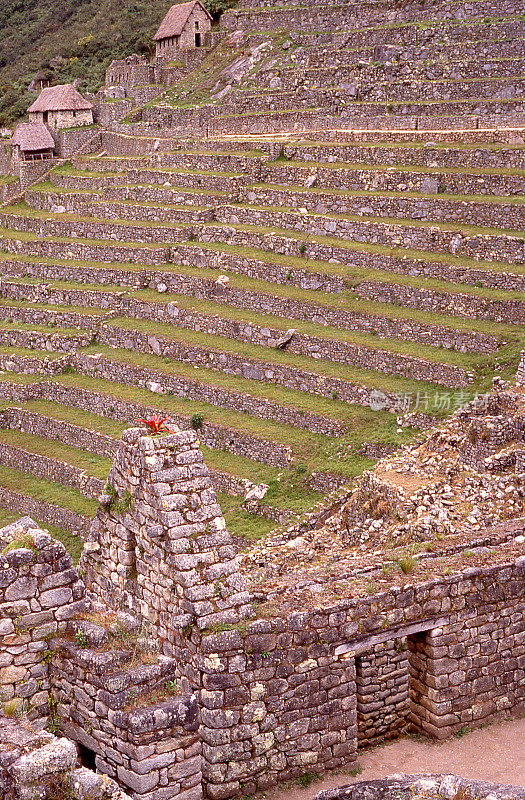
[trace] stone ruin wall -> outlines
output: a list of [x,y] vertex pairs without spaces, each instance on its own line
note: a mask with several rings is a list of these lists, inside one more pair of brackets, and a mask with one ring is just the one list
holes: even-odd
[[[178,634],[170,633],[162,610],[168,588],[164,578],[156,588],[157,599],[146,600],[142,588],[137,591],[138,602],[149,607],[149,621],[165,643],[168,652],[178,660],[181,676],[200,697],[203,774],[209,795],[216,798],[254,790],[312,769],[332,768],[357,758],[358,727],[374,741],[385,732],[378,727],[378,710],[371,702],[367,685],[380,683],[389,690],[382,702],[389,710],[394,728],[404,729],[409,723],[425,733],[443,738],[466,724],[474,724],[522,703],[525,668],[525,643],[521,589],[525,567],[525,560],[489,569],[471,569],[447,579],[348,602],[332,609],[235,622],[235,613],[213,611],[216,586],[204,585],[196,566],[205,553],[197,554],[191,540],[177,540],[176,555],[171,555],[156,535],[140,538],[144,553],[136,565],[144,588],[154,584],[152,568],[161,576],[164,557],[172,565],[170,576],[189,598],[199,597],[198,602],[169,609],[180,626]],[[155,458],[166,453],[175,437],[154,440]],[[206,583],[222,573],[215,568],[202,574]],[[231,629],[212,633],[208,628],[227,622]],[[129,533],[119,546],[130,551]],[[113,584],[126,578],[112,574]],[[173,516],[164,516],[165,523],[173,524]],[[360,658],[357,677],[355,661],[356,653]],[[181,526],[180,510],[175,521]],[[99,559],[95,574],[100,575]]]
[[68,737],[93,753],[97,771],[114,778],[129,791],[132,796],[141,800],[154,800],[174,798],[178,800],[202,800],[202,766],[198,703],[194,695],[182,695],[164,701],[156,707],[149,705],[134,707],[136,700],[145,689],[151,693],[168,681],[176,682],[177,672],[173,659],[158,657],[158,663],[145,665],[121,662],[118,651],[110,654],[79,647],[78,642],[56,642],[53,649],[52,672],[60,727]]
[[[62,547],[40,533],[36,550],[15,550],[2,556],[10,562],[3,611],[2,658],[10,658],[0,675],[10,694],[25,692],[38,715],[45,713],[49,688],[54,691],[70,736],[96,753],[97,764],[129,786],[135,798],[146,800],[162,788],[163,796],[198,800],[200,769],[209,797],[221,798],[254,791],[305,772],[336,768],[357,759],[357,746],[411,727],[442,739],[466,725],[479,723],[522,705],[525,692],[525,634],[523,589],[525,558],[491,568],[471,568],[450,577],[346,601],[335,607],[276,616],[276,609],[251,618],[253,597],[247,591],[193,430],[154,439],[133,428],[124,434],[109,480],[122,499],[128,490],[134,499],[127,509],[117,512],[107,498],[100,507],[85,548],[82,565],[89,588],[100,600],[139,611],[150,636],[164,652],[156,666],[119,670],[118,652],[109,661],[71,641],[72,617],[87,608],[84,587]],[[156,717],[145,710],[127,711],[131,688],[148,686],[173,675],[185,694]],[[48,645],[42,637],[70,631],[70,638],[52,649],[51,666],[41,658]],[[15,662],[28,651],[39,676],[27,674],[28,665]],[[46,681],[40,692],[24,689],[25,679]],[[13,620],[22,610],[22,621],[31,632],[14,630]],[[42,577],[34,575],[35,564],[42,564]],[[146,758],[147,772],[137,767]]]
[[85,597],[85,586],[73,566],[71,556],[67,554],[63,545],[41,529],[29,534],[36,527],[28,517],[0,531],[0,547],[5,548],[13,539],[21,541],[22,549],[2,550],[0,556],[1,568],[0,583],[0,690],[3,700],[8,701],[15,697],[23,699],[30,720],[45,720],[49,712],[49,694],[51,687],[48,653],[49,639],[66,629],[67,621],[89,607]]
[[77,768],[77,750],[74,744],[66,738],[58,738],[48,732],[32,726],[26,716],[12,717],[0,712],[0,797],[4,800],[54,800],[58,796],[64,795],[74,800],[132,800],[114,781],[104,775],[97,775],[85,767]]

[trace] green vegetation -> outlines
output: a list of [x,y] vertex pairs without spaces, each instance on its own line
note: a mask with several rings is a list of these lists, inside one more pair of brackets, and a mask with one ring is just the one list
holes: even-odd
[[26,534],[12,540],[3,548],[2,553],[6,553],[18,549],[28,549],[36,551],[36,548],[33,539],[29,534]]

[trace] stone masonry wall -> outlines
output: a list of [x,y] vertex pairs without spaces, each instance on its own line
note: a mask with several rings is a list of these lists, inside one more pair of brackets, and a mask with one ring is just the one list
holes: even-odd
[[[110,504],[100,506],[89,537],[92,543],[82,559],[91,589],[110,605],[121,603],[138,608],[168,652],[178,645],[179,629],[195,620],[200,627],[221,623],[237,622],[251,612],[242,579],[238,576],[235,552],[198,446],[197,435],[192,430],[175,433],[159,438],[147,436],[145,431],[135,428],[124,432],[108,481],[121,498],[128,497],[128,505],[122,515]],[[215,587],[210,597],[209,586],[203,591],[193,588],[206,579],[215,580]],[[199,565],[203,572],[202,579],[196,570]]]
[[[132,243],[125,245],[98,245],[80,241],[51,241],[32,239],[22,241],[9,238],[0,238],[1,247],[9,253],[49,258],[59,257],[95,261],[133,262],[139,253],[142,264],[153,266],[174,262],[181,243],[174,248],[153,246],[145,248]],[[361,251],[313,241],[304,242],[291,236],[283,236],[271,233],[246,232],[232,228],[226,230],[209,225],[202,232],[202,241],[225,241],[230,244],[256,248],[292,256],[337,263],[351,263],[357,267],[366,266],[373,262],[374,269],[381,269],[381,258]],[[492,319],[510,324],[523,324],[524,314],[519,300],[493,299],[474,294],[468,296],[469,311],[467,315],[483,319]],[[104,230],[79,226],[74,222],[64,226],[51,226],[62,228],[62,235],[71,235],[71,230],[79,229],[79,236],[86,235],[92,236],[107,235],[109,230],[115,233],[115,237],[140,238],[140,230],[133,231],[127,226],[103,226]],[[457,293],[439,293],[431,289],[425,290],[428,297],[445,295],[452,306],[457,298],[466,297]],[[182,239],[194,236],[191,228],[181,228],[177,235]],[[418,289],[403,285],[402,290],[409,296],[418,297]],[[432,274],[432,266],[422,262],[421,274]],[[367,281],[354,287],[356,291],[366,291]],[[477,283],[486,271],[479,270]],[[388,257],[384,257],[387,262],[386,268],[392,268]],[[394,291],[398,284],[389,284]],[[456,278],[463,272],[459,269]]]
[[409,729],[409,679],[406,641],[401,638],[374,645],[369,652],[361,653],[356,660],[357,710],[358,744],[371,745],[401,735]]
[[94,753],[97,770],[118,780],[136,800],[156,800],[160,796],[166,800],[202,800],[201,744],[198,734],[199,711],[195,695],[182,695],[176,691],[155,702],[155,693],[163,695],[165,685],[176,686],[177,674],[175,661],[161,655],[148,657],[149,663],[141,663],[141,655],[119,650],[117,640],[109,652],[93,646],[93,637],[100,637],[101,629],[98,625],[80,622],[70,624],[69,639],[55,639],[52,645],[52,678],[59,722],[66,735]]
[[[220,344],[214,349],[194,345],[160,334],[153,335],[114,325],[101,324],[95,334],[72,335],[22,330],[10,330],[0,333],[0,342],[6,346],[55,352],[75,352],[95,342],[116,349],[124,349],[151,354],[241,376],[253,380],[259,380],[330,397],[336,396],[352,403],[357,396],[362,404],[371,394],[365,386],[337,378],[320,378],[317,373],[272,361],[266,361],[219,350]],[[206,331],[213,335],[226,335],[229,329],[236,339],[245,339],[256,344],[347,364],[351,363],[364,368],[444,385],[452,388],[465,387],[471,382],[471,377],[462,367],[433,362],[425,359],[361,345],[303,335],[292,329],[288,331],[262,328],[233,321],[229,324],[180,309],[175,302],[167,308],[153,306],[148,308],[140,302],[132,317],[161,319],[201,332]],[[395,400],[387,405],[391,408],[395,406]]]
[[49,665],[46,655],[48,648],[48,638],[65,629],[67,620],[88,607],[85,597],[85,586],[74,569],[71,557],[60,542],[53,540],[47,532],[41,530],[27,517],[0,530],[1,561],[0,599],[0,692],[3,699],[21,698],[25,706],[30,720],[44,720],[49,712],[48,697],[50,688]]
[[[410,722],[424,732],[442,739],[467,724],[478,724],[495,714],[518,706],[524,699],[525,640],[522,589],[525,572],[525,557],[514,562],[491,568],[471,568],[458,575],[349,601],[334,608],[293,613],[282,619],[260,619],[227,631],[191,638],[196,652],[204,655],[196,658],[202,683],[201,700],[203,706],[201,732],[203,740],[204,774],[210,797],[234,796],[240,789],[250,792],[308,770],[322,771],[357,757],[357,713],[355,693],[355,653],[408,634],[412,700]],[[403,671],[401,658],[393,690],[400,704],[393,703],[394,718],[406,701],[399,684]],[[429,629],[414,635],[412,626]]]

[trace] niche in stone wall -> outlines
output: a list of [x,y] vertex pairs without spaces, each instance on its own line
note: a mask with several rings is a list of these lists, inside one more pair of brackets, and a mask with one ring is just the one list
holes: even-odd
[[82,766],[92,770],[96,772],[96,753],[81,743],[77,742],[76,744],[78,753],[79,760]]

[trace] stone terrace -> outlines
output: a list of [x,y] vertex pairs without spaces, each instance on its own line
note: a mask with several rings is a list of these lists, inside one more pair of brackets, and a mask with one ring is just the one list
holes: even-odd
[[102,151],[64,163],[0,214],[0,326],[1,356],[0,503],[10,512],[20,507],[38,519],[71,532],[87,530],[123,428],[157,412],[182,428],[196,428],[229,524],[240,546],[317,505],[322,495],[343,488],[376,457],[418,436],[418,431],[488,387],[494,372],[508,377],[515,371],[523,336],[524,236],[523,19],[519,7],[482,2],[423,4],[350,3],[313,10],[303,5],[243,4],[223,15],[218,47],[164,96],[101,130]]

